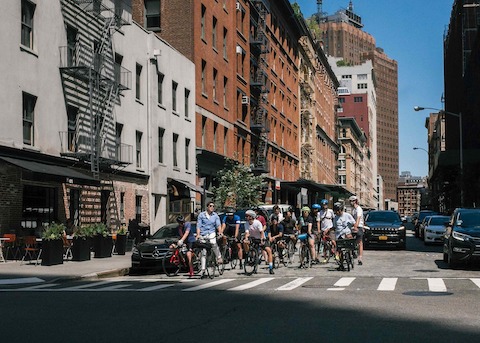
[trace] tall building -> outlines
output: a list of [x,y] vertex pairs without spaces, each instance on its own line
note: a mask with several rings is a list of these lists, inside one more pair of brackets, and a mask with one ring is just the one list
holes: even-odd
[[412,176],[410,172],[405,171],[400,174],[398,181],[397,193],[398,205],[398,213],[403,217],[412,216],[416,212],[418,212],[422,209],[428,208],[427,199],[427,181],[425,177]]
[[384,182],[384,198],[395,199],[399,165],[398,150],[398,67],[396,61],[389,58],[381,49],[376,46],[374,37],[362,30],[363,26],[360,16],[354,13],[352,1],[350,1],[348,8],[338,11],[333,15],[320,18],[318,25],[319,35],[323,42],[325,51],[329,56],[340,57],[348,64],[358,65],[367,60],[372,60],[376,81],[377,105],[377,152],[376,150],[378,171]]

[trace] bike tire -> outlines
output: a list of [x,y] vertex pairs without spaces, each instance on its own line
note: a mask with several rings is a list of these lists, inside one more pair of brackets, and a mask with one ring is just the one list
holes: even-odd
[[172,277],[178,275],[179,272],[181,268],[180,266],[180,262],[179,257],[175,258],[172,254],[168,253],[163,257],[162,262],[162,267],[164,272],[167,276]]
[[288,265],[292,265],[295,261],[295,246],[293,242],[293,241],[290,240],[287,245],[287,257],[288,255],[287,261]]
[[345,258],[346,270],[349,271],[350,271],[351,267],[353,264],[351,256],[351,252],[349,250],[344,252]]
[[225,268],[225,264],[228,263],[229,259],[228,247],[226,246],[224,246],[224,247],[220,249],[221,253],[221,255],[222,263],[217,263],[217,267],[219,274],[219,275],[223,275]]
[[238,256],[235,256],[234,249],[235,248],[231,247],[229,248],[230,262],[231,269],[235,269],[238,263]]
[[206,263],[206,270],[209,278],[212,279],[215,277],[215,271],[217,268],[217,264],[215,260],[215,255],[212,250],[208,251],[207,250]]
[[249,250],[245,255],[244,262],[244,270],[245,274],[249,276],[255,273],[257,270],[258,265],[259,261],[258,251],[257,251],[256,247],[251,246]]
[[201,249],[195,248],[194,248],[192,252],[192,262],[194,273],[195,274],[199,274],[201,270],[201,255],[202,253]]
[[275,244],[273,250],[272,248],[273,266],[276,270],[277,269],[280,267],[281,262],[281,258],[280,253],[278,250],[278,246],[276,245]]
[[301,256],[300,260],[302,264],[302,266],[306,268],[310,268],[311,266],[311,261],[309,247],[307,244],[303,243],[302,242],[301,252]]

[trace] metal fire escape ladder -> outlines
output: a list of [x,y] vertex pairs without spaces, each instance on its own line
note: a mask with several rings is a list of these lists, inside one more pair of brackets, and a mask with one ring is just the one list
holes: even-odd
[[117,199],[114,184],[112,180],[102,180],[102,186],[103,190],[109,191],[110,193],[108,204],[109,221],[107,224],[112,231],[117,232],[121,225],[120,212],[119,214]]

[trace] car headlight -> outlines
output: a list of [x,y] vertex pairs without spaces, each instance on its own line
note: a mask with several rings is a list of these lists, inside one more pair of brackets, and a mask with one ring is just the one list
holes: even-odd
[[404,226],[400,226],[398,229],[398,231],[404,231],[405,229],[405,227]]
[[454,231],[452,231],[452,237],[458,240],[465,241],[469,240],[471,237],[468,235],[464,234]]
[[136,247],[132,247],[132,255],[138,255],[140,254],[138,248]]

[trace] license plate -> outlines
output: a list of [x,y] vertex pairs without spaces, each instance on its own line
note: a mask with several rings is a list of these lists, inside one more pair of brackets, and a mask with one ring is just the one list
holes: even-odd
[[386,236],[379,236],[378,239],[384,241],[388,239],[388,237]]

